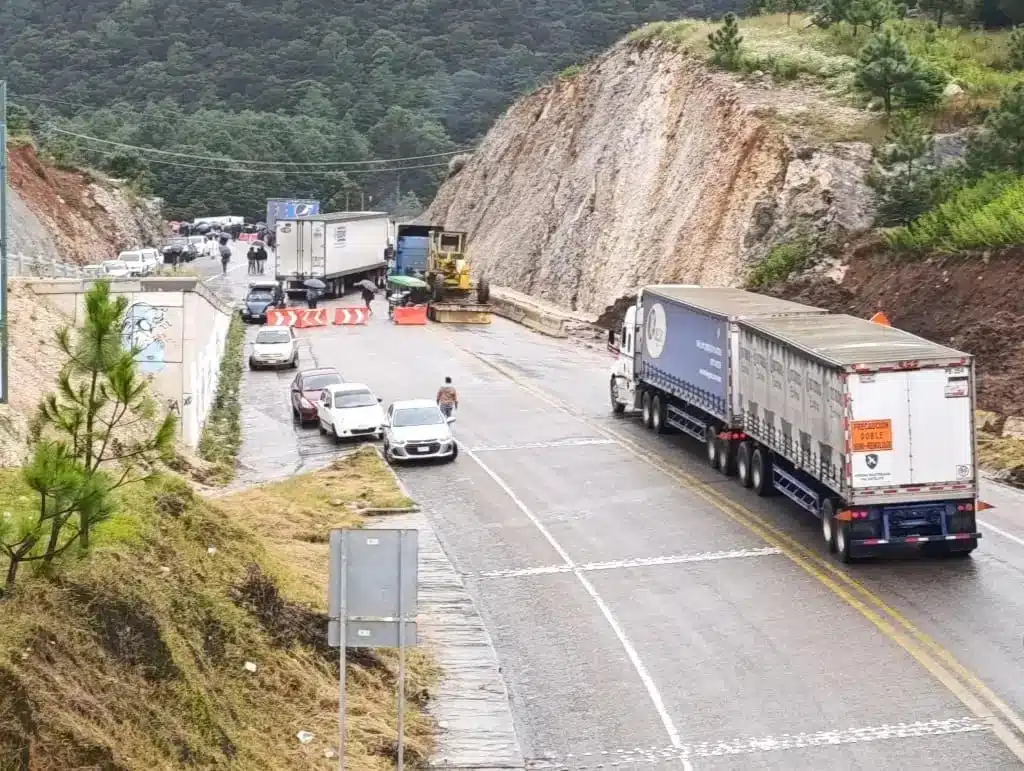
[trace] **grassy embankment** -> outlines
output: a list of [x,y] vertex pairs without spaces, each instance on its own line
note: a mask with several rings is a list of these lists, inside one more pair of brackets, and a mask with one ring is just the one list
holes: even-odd
[[[341,460],[325,471],[208,502],[198,497],[181,477],[164,473],[122,492],[118,514],[97,529],[90,557],[65,559],[51,578],[26,571],[15,594],[0,606],[0,768],[64,769],[90,767],[113,769],[177,769],[188,766],[252,769],[336,767],[329,755],[336,746],[337,653],[326,648],[327,531],[333,526],[359,526],[354,505],[389,507],[408,503],[376,453],[363,451]],[[349,657],[350,768],[375,771],[392,767],[396,733],[394,682],[397,661],[390,651],[350,650]],[[406,759],[420,766],[430,748],[432,727],[422,708],[428,688],[438,675],[428,656],[418,650],[410,656]],[[33,498],[15,469],[0,471],[0,513],[32,505]],[[300,729],[312,732],[315,740],[304,746],[295,736]]]

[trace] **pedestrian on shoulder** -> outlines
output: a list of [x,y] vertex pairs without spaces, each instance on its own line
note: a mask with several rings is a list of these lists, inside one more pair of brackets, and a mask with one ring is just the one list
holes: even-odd
[[438,390],[436,400],[439,407],[446,418],[451,416],[453,409],[458,408],[458,400],[456,390],[452,384],[452,377],[445,377],[444,382]]
[[371,304],[375,296],[375,292],[371,290],[367,287],[363,287],[362,292],[362,296],[366,307],[372,315],[372,308]]

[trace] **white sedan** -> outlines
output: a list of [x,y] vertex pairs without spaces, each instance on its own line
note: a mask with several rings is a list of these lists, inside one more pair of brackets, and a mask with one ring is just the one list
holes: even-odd
[[417,459],[440,459],[454,461],[458,454],[458,446],[449,427],[455,420],[454,416],[445,417],[436,403],[430,400],[421,399],[395,402],[388,408],[385,421],[384,454],[388,463]]
[[130,269],[128,264],[120,260],[107,260],[102,263],[106,276],[113,278],[126,278],[130,277]]
[[293,329],[289,327],[263,327],[257,333],[249,360],[249,368],[253,370],[265,367],[289,367],[294,369],[298,363],[298,340]]
[[332,434],[337,442],[347,438],[370,437],[377,439],[383,436],[384,413],[379,400],[366,385],[355,383],[339,383],[327,386],[321,393],[317,406],[320,434]]

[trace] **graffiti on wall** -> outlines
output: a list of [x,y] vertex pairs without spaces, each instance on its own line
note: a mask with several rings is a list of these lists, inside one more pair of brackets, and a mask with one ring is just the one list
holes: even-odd
[[171,324],[164,309],[142,302],[132,304],[127,310],[122,329],[122,338],[125,348],[138,350],[137,360],[142,371],[150,374],[159,373],[166,368],[166,356],[167,334]]

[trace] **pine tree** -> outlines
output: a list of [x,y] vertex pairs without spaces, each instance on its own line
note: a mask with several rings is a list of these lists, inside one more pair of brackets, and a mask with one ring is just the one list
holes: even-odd
[[791,17],[793,13],[803,12],[809,10],[812,4],[811,0],[760,0],[767,11],[775,13],[785,13],[787,18],[787,26],[791,26]]
[[981,132],[969,142],[966,155],[966,164],[971,175],[976,178],[991,171],[1013,170],[1024,175],[1024,84],[1016,86],[1004,96],[1000,104],[986,119]]
[[1009,59],[1011,67],[1018,70],[1024,70],[1024,26],[1018,26],[1012,30],[1009,40]]
[[965,0],[919,0],[919,6],[923,11],[930,12],[934,15],[938,27],[942,28],[946,14],[962,14],[966,8]]
[[922,107],[937,103],[941,98],[945,80],[942,75],[929,67],[920,59],[912,55],[903,39],[890,29],[885,29],[869,38],[859,55],[854,85],[866,93],[882,99],[887,114],[891,114],[895,103],[905,107]]
[[716,64],[733,70],[738,66],[741,55],[741,47],[744,39],[740,34],[736,15],[732,13],[727,13],[724,18],[722,27],[713,33],[709,34],[709,46],[713,52],[712,59]]
[[876,225],[886,227],[910,224],[936,204],[946,180],[938,171],[934,162],[934,137],[926,131],[920,119],[905,113],[893,117],[886,143],[874,153],[874,165],[866,180],[874,192],[877,206]]

